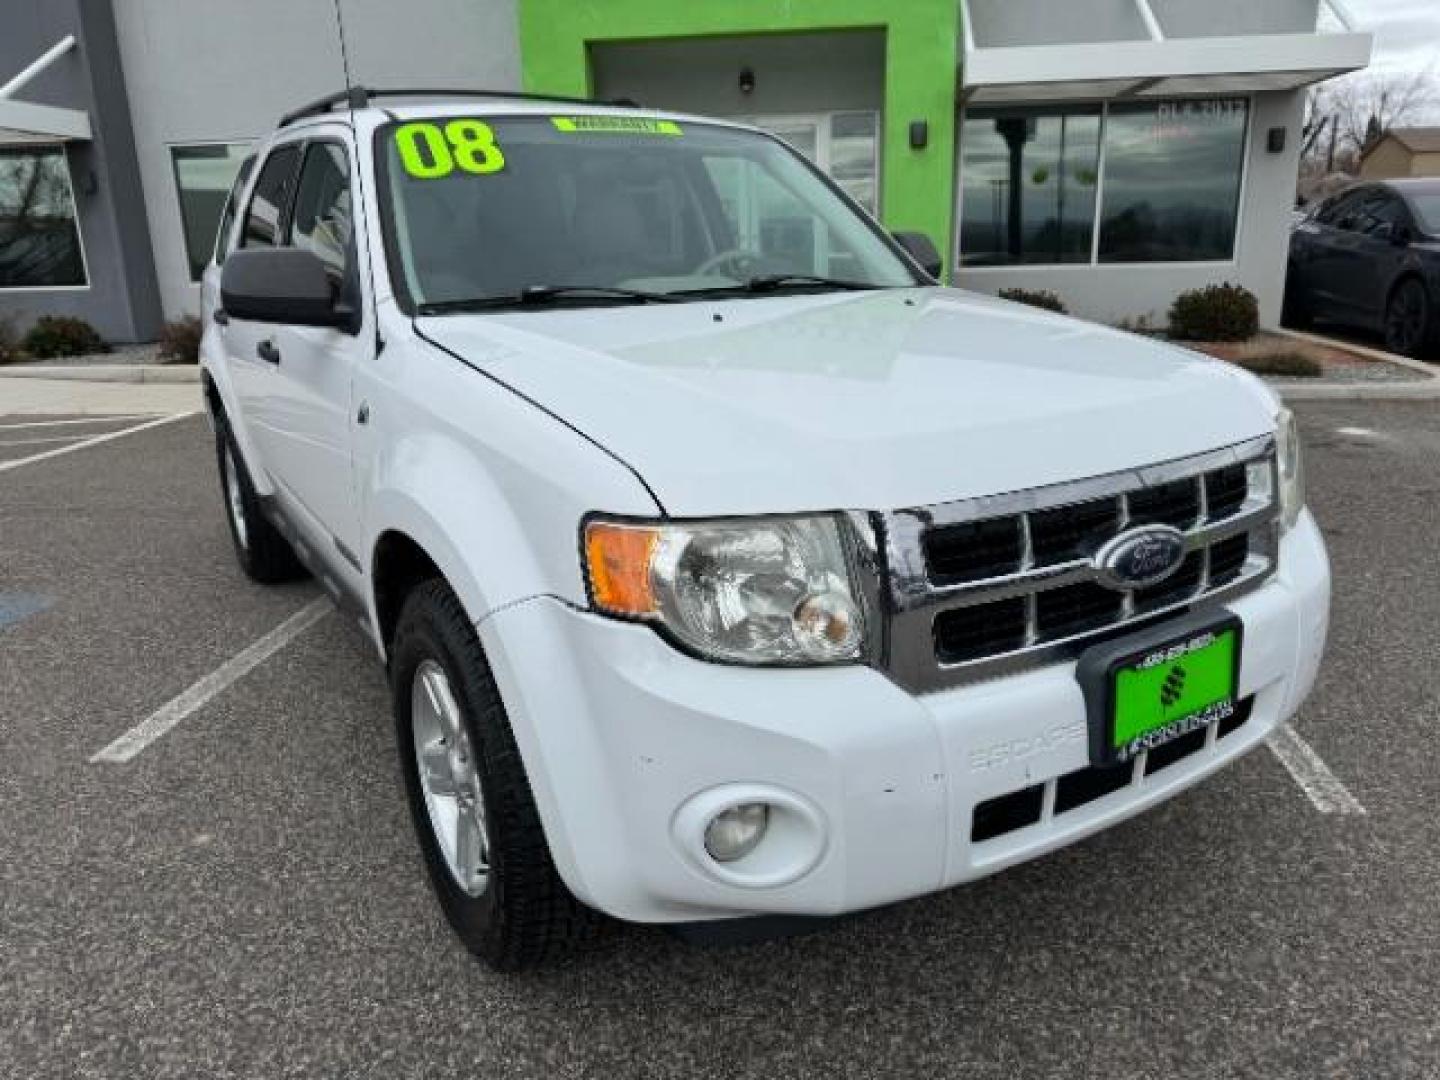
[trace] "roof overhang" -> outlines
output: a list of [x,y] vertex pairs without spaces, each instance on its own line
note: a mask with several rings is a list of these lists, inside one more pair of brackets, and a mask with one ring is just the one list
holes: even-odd
[[65,142],[91,139],[92,133],[88,114],[83,111],[0,98],[0,146],[16,144]]
[[1369,65],[1373,36],[1367,33],[1302,33],[1036,46],[978,47],[965,50],[961,78],[961,94],[968,104],[1132,98],[1166,98],[1193,95],[1225,95],[1300,88]]

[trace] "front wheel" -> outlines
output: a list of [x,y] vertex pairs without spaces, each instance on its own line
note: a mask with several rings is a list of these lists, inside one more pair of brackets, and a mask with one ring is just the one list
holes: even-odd
[[304,576],[305,571],[288,542],[264,513],[235,439],[224,418],[219,416],[216,423],[216,449],[226,516],[237,559],[247,576],[258,582],[270,584],[288,581]]
[[1433,341],[1432,322],[1434,315],[1429,295],[1423,283],[1417,279],[1411,278],[1402,282],[1393,292],[1387,304],[1385,318],[1385,339],[1387,348],[1393,353],[1419,359]]
[[403,604],[391,653],[390,674],[398,743],[411,814],[431,883],[447,919],[467,948],[498,971],[514,971],[532,967],[569,951],[598,931],[603,918],[574,899],[555,870],[520,754],[504,708],[474,628],[454,594],[441,580],[430,580],[414,589]]

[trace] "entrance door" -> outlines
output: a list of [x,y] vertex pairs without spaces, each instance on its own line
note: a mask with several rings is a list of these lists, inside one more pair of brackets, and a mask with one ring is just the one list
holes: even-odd
[[879,113],[869,111],[847,111],[815,114],[753,116],[739,119],[782,138],[835,180],[840,187],[872,215],[877,215],[879,204]]

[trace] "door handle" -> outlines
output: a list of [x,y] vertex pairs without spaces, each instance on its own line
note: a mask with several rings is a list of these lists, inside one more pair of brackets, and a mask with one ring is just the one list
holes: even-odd
[[281,356],[280,352],[272,340],[267,339],[261,341],[256,348],[257,355],[262,360],[275,365],[279,365],[281,361]]
[[230,320],[227,312],[222,308],[217,307],[213,312],[212,317],[213,321],[218,325],[225,326],[229,324]]

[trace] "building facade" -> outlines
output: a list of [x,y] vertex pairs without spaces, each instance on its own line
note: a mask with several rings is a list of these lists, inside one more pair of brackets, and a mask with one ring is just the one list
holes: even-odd
[[[192,312],[225,193],[248,147],[288,108],[341,86],[346,78],[372,86],[446,86],[629,98],[652,106],[749,120],[786,138],[892,229],[923,229],[945,254],[949,279],[969,289],[1053,289],[1078,313],[1107,321],[1160,320],[1180,290],[1221,280],[1241,283],[1258,293],[1266,323],[1279,321],[1288,215],[1294,193],[1304,87],[1368,63],[1371,40],[1328,0],[1113,0],[738,0],[685,4],[635,0],[245,0],[0,0],[0,315],[78,314],[115,341],[146,340],[163,320]],[[75,43],[8,95],[3,83],[69,38]]]

